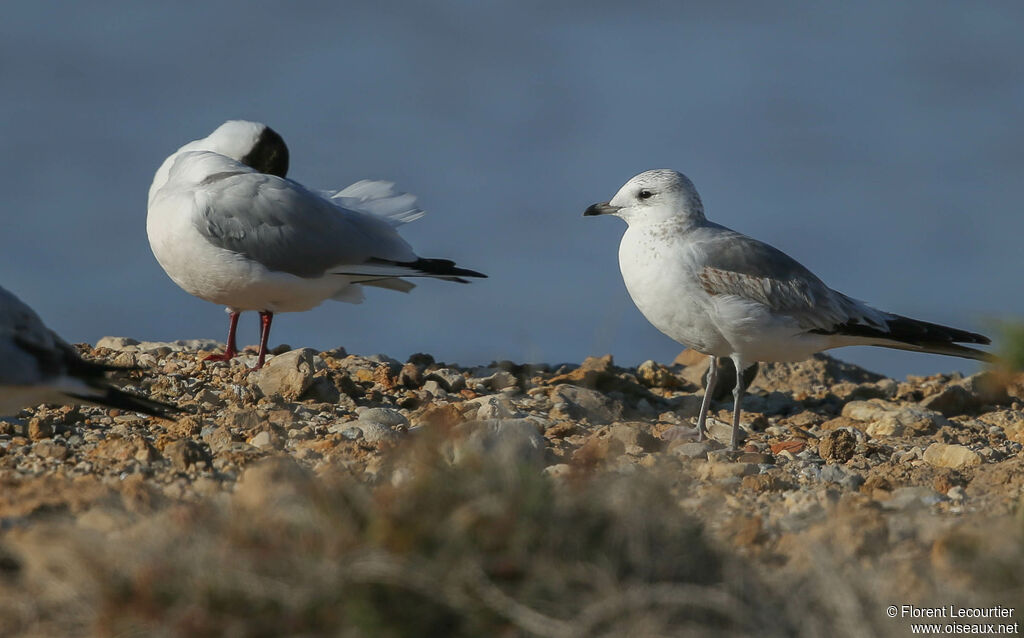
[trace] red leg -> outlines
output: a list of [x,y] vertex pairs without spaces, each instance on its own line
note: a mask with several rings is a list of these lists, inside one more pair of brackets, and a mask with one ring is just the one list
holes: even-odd
[[261,333],[260,344],[258,354],[258,360],[255,369],[259,369],[263,367],[265,360],[270,329],[273,316],[273,313],[269,311],[260,311]]
[[204,361],[227,361],[231,359],[237,354],[236,341],[236,329],[240,312],[231,312],[229,316],[229,329],[226,348],[222,354],[211,354],[204,358]]

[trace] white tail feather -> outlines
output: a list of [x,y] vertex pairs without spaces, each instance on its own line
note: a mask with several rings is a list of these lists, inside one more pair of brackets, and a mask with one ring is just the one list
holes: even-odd
[[336,192],[325,191],[324,195],[334,203],[345,208],[373,215],[385,220],[393,226],[398,226],[418,219],[426,213],[415,206],[416,197],[408,193],[397,192],[392,182],[384,181],[362,180]]

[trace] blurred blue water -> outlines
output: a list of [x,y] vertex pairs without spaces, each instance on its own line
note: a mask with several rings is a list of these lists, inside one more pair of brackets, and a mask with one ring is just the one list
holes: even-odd
[[[167,278],[150,254],[145,235],[145,200],[152,173],[166,155],[232,117],[262,120],[283,134],[292,151],[292,177],[312,187],[339,187],[361,178],[389,178],[417,196],[430,215],[402,230],[422,256],[453,258],[492,277],[467,287],[426,281],[408,296],[372,289],[364,306],[332,303],[275,320],[272,342],[396,356],[424,350],[443,360],[476,363],[497,359],[568,361],[611,351],[620,363],[671,359],[679,348],[646,323],[629,301],[616,266],[620,221],[579,217],[586,205],[609,198],[633,173],[669,166],[687,172],[700,189],[710,218],[774,244],[800,260],[834,287],[885,310],[982,331],[993,318],[1024,315],[1019,283],[1024,221],[1018,207],[1024,164],[1024,45],[1021,3],[862,2],[858,3],[678,3],[649,0],[620,6],[604,2],[250,3],[7,3],[0,27],[0,178],[6,222],[0,241],[0,281],[35,307],[49,324],[72,341],[92,341],[109,334],[156,340],[225,336],[223,310],[184,293]],[[838,356],[892,375],[975,369],[973,362],[864,348],[837,351]],[[256,319],[243,317],[242,342],[256,342]]]

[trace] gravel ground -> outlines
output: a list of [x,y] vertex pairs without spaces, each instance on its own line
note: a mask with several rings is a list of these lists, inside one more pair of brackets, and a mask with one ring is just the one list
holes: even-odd
[[[580,364],[527,365],[504,362],[469,369],[417,353],[404,362],[385,357],[278,348],[262,371],[251,370],[255,357],[249,353],[227,363],[201,363],[212,342],[145,343],[108,336],[94,347],[79,345],[85,358],[141,369],[117,374],[126,387],[181,406],[183,414],[170,421],[88,406],[35,407],[0,422],[0,582],[9,633],[40,635],[68,627],[113,636],[109,598],[88,593],[105,587],[60,548],[76,546],[71,537],[88,535],[103,547],[123,541],[125,531],[175,512],[247,499],[265,513],[280,481],[255,473],[286,456],[311,482],[341,475],[372,490],[396,489],[415,480],[416,467],[402,451],[423,440],[450,465],[468,461],[523,467],[558,486],[597,476],[654,473],[670,478],[673,506],[697,522],[710,549],[748,569],[783,610],[779,634],[904,635],[905,625],[883,617],[884,604],[1015,604],[1024,594],[1022,527],[1018,513],[1024,491],[1024,380],[996,373],[888,379],[822,355],[802,363],[761,365],[744,401],[742,450],[727,451],[732,395],[723,387],[711,413],[712,441],[697,442],[691,427],[702,397],[703,357],[684,351],[669,367],[649,361],[636,368],[617,368],[609,355]],[[804,604],[827,617],[802,627],[798,619]],[[519,624],[518,635],[544,635],[544,630]]]

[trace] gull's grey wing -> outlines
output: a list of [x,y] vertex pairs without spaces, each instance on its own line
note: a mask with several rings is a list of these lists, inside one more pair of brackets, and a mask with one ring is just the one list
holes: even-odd
[[763,304],[777,313],[792,316],[805,330],[823,330],[851,322],[885,328],[885,314],[829,288],[820,279],[794,259],[774,247],[726,228],[709,225],[705,233],[695,239],[701,254],[699,276],[703,288],[710,295],[733,295]]
[[[358,267],[372,260],[379,262],[411,262],[417,259],[413,251],[386,220],[372,215],[343,208],[293,181],[248,170],[241,164],[237,170],[229,170],[210,175],[195,189],[195,227],[212,244],[248,257],[270,269],[304,277],[319,277],[339,269],[349,272],[358,271]],[[374,268],[372,274],[380,274],[380,268]],[[403,272],[395,272],[391,276],[401,276]]]

